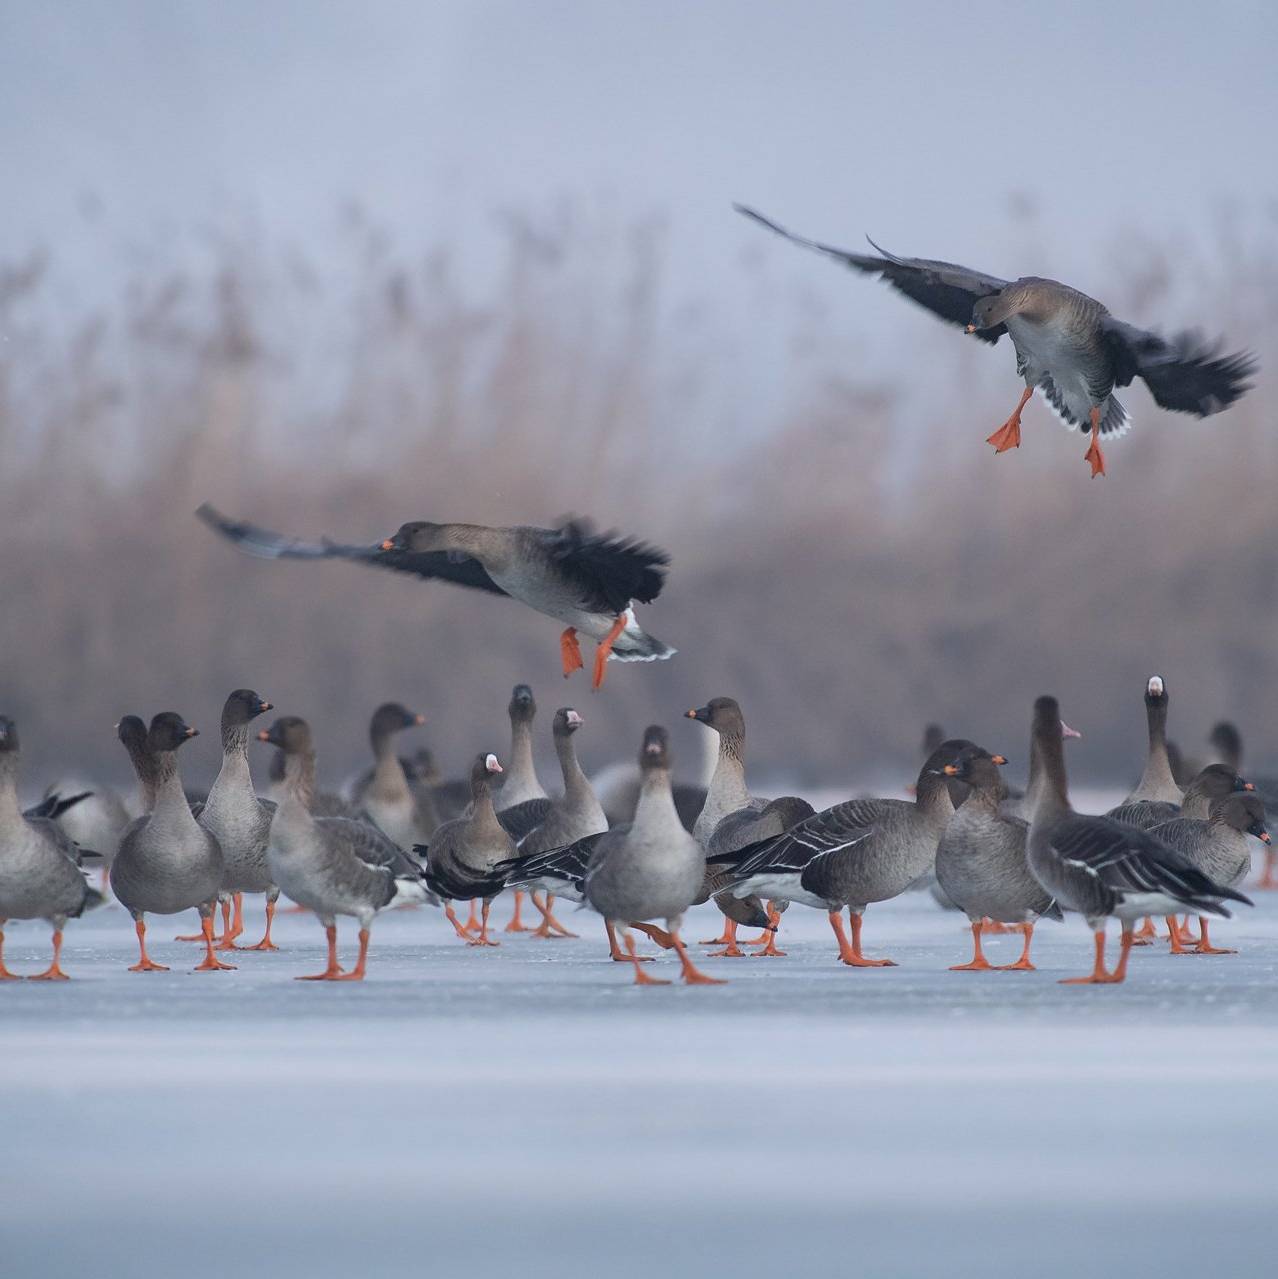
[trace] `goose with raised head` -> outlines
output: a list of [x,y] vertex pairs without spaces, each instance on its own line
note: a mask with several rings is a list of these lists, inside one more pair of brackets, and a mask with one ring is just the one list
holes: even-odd
[[[1225,899],[1251,904],[1245,896],[1205,875],[1188,858],[1148,832],[1110,818],[1077,814],[1070,806],[1058,704],[1054,697],[1044,696],[1035,701],[1032,725],[1043,763],[1045,781],[1036,800],[1027,840],[1028,863],[1033,876],[1060,906],[1083,915],[1094,934],[1094,966],[1089,976],[1066,979],[1067,984],[1119,983],[1125,978],[1136,918],[1188,912],[1229,918]],[[1105,923],[1112,916],[1123,926],[1120,959],[1112,972],[1105,967]]]
[[1201,770],[1190,782],[1185,790],[1180,804],[1153,800],[1139,800],[1118,805],[1104,815],[1148,831],[1178,817],[1200,820],[1208,819],[1213,802],[1237,792],[1250,792],[1256,790],[1251,782],[1242,778],[1227,764],[1210,764]]
[[[323,971],[298,980],[361,980],[365,977],[372,921],[378,912],[395,907],[433,901],[419,866],[382,831],[368,823],[347,817],[316,816],[312,809],[317,758],[309,725],[299,717],[286,715],[258,734],[258,739],[279,749],[285,759],[285,781],[270,828],[268,855],[271,879],[294,901],[314,912],[326,931],[327,963]],[[344,972],[338,962],[336,916],[352,916],[359,922],[359,952],[355,968]]]
[[476,524],[415,521],[403,524],[394,534],[372,547],[290,539],[250,524],[230,520],[205,503],[196,514],[247,553],[266,558],[344,558],[432,579],[440,579],[514,599],[564,624],[559,648],[564,676],[584,667],[577,635],[582,634],[597,641],[591,687],[602,687],[607,660],[650,661],[671,658],[676,650],[647,634],[636,620],[634,604],[653,602],[661,592],[669,559],[664,552],[632,538],[613,533],[596,534],[586,521],[573,519],[551,529],[528,526],[496,527]]
[[395,748],[397,736],[406,730],[424,725],[426,720],[424,715],[410,711],[399,702],[386,702],[377,707],[370,720],[369,737],[374,760],[373,776],[362,796],[363,812],[402,849],[409,850],[416,843],[426,841],[440,823],[430,792],[413,791]]
[[[751,845],[728,856],[732,865],[731,890],[741,897],[749,893],[797,902],[826,911],[838,942],[840,962],[857,967],[894,966],[891,960],[865,958],[861,944],[862,918],[867,905],[896,897],[934,870],[937,845],[954,809],[943,768],[973,743],[963,739],[950,739],[933,752],[920,771],[913,800],[868,798],[847,800],[813,815],[779,836]],[[849,911],[852,935],[850,943],[840,915],[845,906]]]
[[999,970],[1033,970],[1030,955],[1034,926],[1039,918],[1063,919],[1060,908],[1030,873],[1026,856],[1027,821],[1005,812],[1003,783],[999,770],[1007,759],[975,746],[962,750],[955,761],[943,766],[942,772],[967,786],[968,793],[945,827],[936,852],[936,878],[942,890],[969,919],[973,940],[973,957],[968,963],[952,966],[951,971],[991,971],[995,969],[982,954],[982,932],[986,921],[1015,926],[1023,935],[1022,953],[1014,963],[998,966]]
[[49,966],[30,980],[64,980],[68,977],[59,964],[66,920],[79,917],[86,909],[103,901],[101,895],[89,887],[80,868],[80,849],[49,817],[26,817],[17,798],[17,779],[20,763],[20,745],[17,726],[11,718],[0,715],[0,981],[19,977],[4,966],[4,925],[11,919],[44,919],[52,928],[52,959]]
[[[516,853],[515,844],[498,819],[492,799],[490,778],[503,770],[497,758],[493,753],[480,753],[471,769],[471,805],[468,815],[442,824],[435,830],[429,845],[417,844],[413,851],[426,862],[426,881],[444,903],[446,914],[458,935],[470,945],[495,946],[501,944],[489,937],[488,921],[492,900],[505,888],[505,877],[498,867],[513,860]],[[479,931],[473,935],[456,917],[452,902],[459,900],[468,901],[477,898],[482,902]]]
[[199,732],[174,712],[161,712],[151,720],[144,743],[138,742],[136,717],[125,717],[117,730],[137,768],[141,793],[155,795],[151,811],[134,821],[123,836],[110,870],[110,888],[133,917],[139,946],[139,961],[129,971],[168,971],[150,959],[146,949],[146,914],[172,915],[193,908],[198,910],[206,955],[195,971],[218,971],[235,967],[219,960],[214,952],[213,911],[225,877],[225,862],[217,838],[194,818],[180,779],[176,751]]
[[[1151,834],[1177,850],[1214,881],[1230,886],[1241,884],[1251,867],[1251,836],[1269,847],[1271,839],[1265,825],[1266,807],[1258,794],[1238,790],[1214,799],[1205,818],[1179,816],[1154,827]],[[1213,947],[1210,942],[1208,917],[1200,916],[1200,935],[1193,947],[1185,945],[1191,939],[1184,935],[1175,916],[1171,915],[1167,919],[1172,954],[1231,954],[1235,951]]]
[[750,209],[737,204],[737,211],[785,238],[865,274],[876,275],[938,317],[993,345],[1006,333],[1012,342],[1025,388],[1011,417],[986,440],[1000,453],[1020,445],[1020,414],[1036,389],[1068,428],[1091,433],[1086,455],[1093,477],[1106,471],[1100,441],[1118,438],[1129,430],[1129,415],[1112,391],[1141,377],[1160,408],[1206,417],[1226,409],[1248,390],[1257,365],[1249,354],[1228,354],[1189,331],[1169,339],[1114,318],[1102,303],[1061,282],[1036,276],[1009,281],[950,262],[896,257],[869,241],[879,256],[854,253],[798,236]]
[[616,934],[620,931],[627,956],[633,964],[636,985],[669,984],[645,975],[629,927],[659,919],[665,921],[664,937],[680,958],[682,980],[688,984],[721,984],[696,969],[680,936],[684,913],[701,892],[705,864],[703,848],[683,827],[671,791],[669,741],[667,731],[658,725],[646,728],[640,750],[641,792],[633,823],[625,830],[611,830],[598,836],[584,881],[584,900],[604,918],[612,952],[617,953]]
[[[780,900],[766,907],[757,896],[738,897],[728,890],[728,871],[713,862],[711,854],[731,853],[751,842],[781,833],[777,828],[780,809],[773,809],[768,822],[756,831],[752,821],[768,807],[769,800],[751,795],[745,777],[745,720],[740,704],[731,697],[714,697],[703,706],[687,710],[686,716],[713,731],[718,744],[715,766],[708,785],[704,802],[691,832],[706,851],[707,862],[702,894],[695,905],[712,898],[726,919],[722,935],[701,943],[725,947],[711,957],[741,957],[746,954],[737,943],[737,928],[743,925],[765,927],[766,935],[758,940],[764,947],[758,955],[781,956],[775,945],[776,927],[788,903]],[[726,818],[735,818],[720,838],[715,839]]]
[[[270,828],[276,804],[258,797],[254,788],[248,754],[249,724],[273,705],[251,689],[240,688],[228,695],[221,714],[222,764],[197,820],[216,837],[224,859],[223,910],[227,909],[225,894],[233,897],[234,917],[225,927],[218,949],[277,950],[270,936],[280,889],[272,880],[267,853]],[[239,947],[235,939],[243,933],[243,893],[264,894],[266,920],[263,938],[253,946]]]

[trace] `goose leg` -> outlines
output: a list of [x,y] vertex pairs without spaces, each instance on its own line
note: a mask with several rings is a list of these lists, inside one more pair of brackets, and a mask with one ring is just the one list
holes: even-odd
[[338,963],[337,952],[337,930],[335,923],[325,925],[328,952],[328,956],[326,969],[320,974],[297,976],[295,980],[317,981],[324,980],[331,980],[344,975]]
[[725,929],[725,933],[728,937],[726,949],[716,952],[712,952],[706,957],[745,957],[746,953],[738,946],[736,937],[738,925],[735,921],[727,920]]
[[[634,939],[628,931],[623,929],[623,937],[627,954],[621,958],[629,960],[633,965],[636,985],[667,985],[672,984],[667,980],[651,978],[643,971],[640,965],[644,958],[637,955]],[[613,925],[609,921],[608,925],[611,941]]]
[[273,922],[277,907],[278,890],[275,890],[275,896],[267,895],[265,906],[266,917],[265,934],[259,943],[243,948],[248,950],[261,951],[278,951],[278,947],[271,941],[271,933]]
[[[223,915],[222,941],[225,941],[230,930],[231,896],[219,899]],[[195,934],[175,936],[174,940],[186,942],[204,942],[204,936],[203,931]],[[216,912],[217,903],[214,904],[214,912]]]
[[723,980],[710,977],[700,972],[693,963],[677,931],[672,930],[670,934],[673,945],[680,959],[682,980],[688,985],[717,984],[726,984]]
[[60,957],[63,940],[63,932],[61,927],[55,927],[52,934],[52,944],[53,950],[51,965],[45,970],[28,978],[30,980],[69,980],[68,975],[60,968]]
[[468,944],[474,946],[488,946],[495,947],[501,944],[491,939],[488,934],[489,928],[489,918],[491,903],[489,899],[483,899],[481,906],[481,916],[479,932],[477,936],[467,938]]
[[[1095,984],[1112,982],[1115,978],[1106,970],[1104,960],[1106,941],[1105,932],[1103,928],[1094,932],[1094,965],[1092,973],[1088,976],[1061,980],[1059,984]],[[1132,933],[1124,930],[1124,948],[1130,948]]]
[[359,951],[356,967],[348,972],[339,974],[330,979],[337,981],[362,981],[365,976],[367,954],[370,937],[368,928],[361,928],[359,932]]
[[465,941],[471,941],[471,935],[467,927],[460,922],[455,912],[452,902],[445,900],[444,907],[446,917],[454,928],[458,937]]
[[1000,935],[1015,931],[1014,927],[988,917],[980,920],[980,927],[983,934],[988,935]]
[[721,935],[713,939],[702,940],[699,944],[706,945],[729,945],[734,942],[736,927],[733,921],[724,916],[724,926]]
[[1158,936],[1156,925],[1151,917],[1145,917],[1140,927],[1133,934],[1133,944],[1139,946],[1150,945]]
[[234,913],[228,928],[227,921],[227,916],[231,903],[223,902],[223,935],[216,948],[220,950],[231,950],[246,949],[236,945],[236,939],[244,932],[243,915],[243,893],[237,891],[232,898]]
[[4,939],[3,926],[7,921],[6,919],[0,919],[0,980],[21,980],[20,974],[13,973],[4,965],[3,954]]
[[535,907],[542,914],[542,922],[530,936],[543,939],[575,938],[578,936],[564,927],[555,917],[553,913],[554,894],[546,891],[542,900],[535,891],[530,891],[530,897]]
[[206,957],[193,971],[205,971],[234,970],[236,966],[225,963],[217,958],[214,948],[214,941],[212,912],[210,908],[207,913],[201,911],[201,920],[202,934],[206,950]]
[[596,691],[603,686],[606,670],[606,665],[614,643],[617,638],[625,628],[627,621],[627,615],[624,611],[615,621],[609,631],[598,644],[595,655],[592,683],[592,690]]
[[1278,889],[1278,851],[1271,849],[1266,849],[1265,856],[1265,865],[1262,877],[1255,887],[1265,890],[1271,890]]
[[774,903],[768,902],[768,908],[769,922],[771,926],[759,940],[764,942],[763,949],[751,953],[753,957],[784,957],[786,953],[778,948],[776,944],[777,933],[781,917],[781,912],[777,910]]
[[1199,916],[1200,936],[1195,949],[1192,953],[1199,954],[1237,954],[1236,950],[1224,948],[1217,948],[1211,945],[1208,933],[1208,918]]
[[522,913],[523,891],[516,889],[514,893],[514,910],[511,918],[503,930],[508,933],[518,933],[531,931],[529,927],[522,922]]
[[1177,955],[1196,953],[1191,949],[1185,944],[1194,940],[1185,935],[1185,931],[1175,915],[1165,917],[1165,921],[1168,927],[1169,953]]
[[562,632],[560,639],[562,665],[564,678],[567,678],[576,671],[585,668],[575,627],[569,627]]
[[474,932],[478,930],[480,923],[477,913],[476,903],[476,899],[471,899],[469,903],[469,913],[467,921],[463,926],[468,933]]
[[868,959],[863,955],[861,946],[862,914],[849,907],[852,937],[851,947],[854,966],[881,967],[896,966],[895,961],[888,959]]
[[169,971],[167,966],[160,965],[152,961],[147,954],[145,943],[146,927],[143,916],[138,915],[135,919],[135,927],[140,949],[140,959],[136,965],[130,966],[129,971],[137,972],[144,971]]
[[1033,394],[1033,386],[1026,386],[1019,402],[1009,419],[996,431],[988,437],[986,442],[994,446],[996,454],[1020,446],[1020,418],[1024,407]]
[[664,949],[671,949],[675,944],[672,934],[653,924],[637,921],[631,921],[628,926],[639,930]]
[[1035,967],[1030,961],[1030,951],[1034,927],[1034,923],[1026,923],[1018,926],[1023,933],[1023,947],[1022,952],[1018,960],[1010,964],[999,966],[999,971],[1035,971]]
[[610,957],[614,962],[653,962],[653,957],[647,956],[640,956],[634,953],[633,948],[629,955],[622,952],[617,943],[615,928],[614,924],[606,920],[605,925],[609,941]]
[[994,968],[983,955],[982,946],[982,933],[984,927],[982,921],[975,921],[970,924],[972,934],[974,951],[972,960],[965,964],[951,966],[950,971],[989,971]]
[[1100,409],[1098,405],[1090,410],[1091,432],[1091,441],[1084,456],[1091,466],[1091,476],[1104,475],[1105,471],[1103,454],[1099,445],[1100,421]]
[[1124,924],[1121,937],[1121,945],[1119,963],[1109,978],[1110,983],[1122,983],[1125,979],[1130,952],[1133,945],[1133,933],[1130,924]]

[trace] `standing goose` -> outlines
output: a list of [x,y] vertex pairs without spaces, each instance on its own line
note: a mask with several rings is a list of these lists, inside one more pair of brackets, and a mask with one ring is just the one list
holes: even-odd
[[[724,931],[719,937],[702,942],[707,945],[722,945],[726,948],[711,957],[743,957],[746,953],[736,944],[739,925],[754,926],[761,922],[768,930],[759,955],[781,956],[775,945],[776,926],[788,902],[771,902],[765,914],[763,903],[756,897],[737,898],[728,888],[728,870],[711,861],[710,854],[732,853],[747,844],[782,832],[776,819],[781,810],[774,809],[767,824],[755,831],[753,822],[768,806],[769,800],[750,795],[745,776],[745,719],[738,701],[729,697],[714,697],[704,706],[688,710],[685,715],[714,731],[718,744],[716,761],[702,806],[691,833],[708,853],[702,893],[695,904],[701,904],[712,897],[725,918]],[[715,837],[723,822],[732,815],[735,819],[720,839]]]
[[[470,945],[495,946],[501,944],[488,937],[488,920],[492,901],[505,887],[504,875],[497,867],[514,859],[516,850],[514,842],[498,820],[491,795],[490,778],[503,770],[495,755],[481,753],[474,762],[471,774],[472,800],[470,814],[442,824],[435,831],[428,845],[417,844],[413,852],[426,860],[426,881],[443,902],[447,916],[458,935]],[[483,900],[479,932],[475,936],[457,920],[452,903],[457,900],[470,900],[476,898]]]
[[564,676],[583,668],[578,632],[598,641],[591,687],[602,687],[607,660],[646,661],[669,659],[676,651],[640,629],[633,610],[634,603],[650,603],[660,595],[669,558],[664,552],[626,536],[594,533],[585,521],[569,520],[552,530],[528,526],[492,527],[479,524],[410,522],[374,547],[289,539],[247,523],[231,521],[205,503],[197,512],[200,518],[250,554],[265,558],[344,558],[508,596],[565,624],[560,646]]
[[973,940],[973,958],[969,963],[952,966],[951,971],[990,971],[994,969],[982,952],[982,928],[985,920],[1018,926],[1023,935],[1023,952],[1016,962],[1000,966],[1000,970],[1034,970],[1029,956],[1035,923],[1039,917],[1063,919],[1061,910],[1030,873],[1026,857],[1027,822],[1004,811],[1003,783],[998,768],[1007,760],[975,746],[962,751],[955,762],[944,765],[942,772],[970,787],[967,797],[947,823],[936,852],[936,878],[942,890],[969,918]]
[[[1066,979],[1066,984],[1118,983],[1124,980],[1133,937],[1132,922],[1144,916],[1190,912],[1228,917],[1230,913],[1221,903],[1226,899],[1252,904],[1238,892],[1209,878],[1183,855],[1149,833],[1110,818],[1079,815],[1070,807],[1058,703],[1054,697],[1039,697],[1034,705],[1033,730],[1041,755],[1045,776],[1030,824],[1027,845],[1029,866],[1036,879],[1059,905],[1083,915],[1094,934],[1095,951],[1093,972],[1085,977]],[[1112,973],[1105,968],[1105,922],[1111,915],[1122,922],[1122,942],[1119,963]]]
[[[550,808],[550,800],[537,774],[533,746],[533,726],[537,708],[533,690],[522,682],[514,687],[508,707],[511,732],[511,745],[508,767],[504,772],[490,779],[491,790],[494,794],[494,806],[503,827],[517,844],[544,819]],[[515,889],[513,915],[503,931],[514,933],[530,931],[522,921],[522,890]],[[473,931],[479,926],[472,900],[466,930]]]
[[[1253,835],[1267,846],[1272,842],[1265,826],[1265,805],[1256,793],[1234,792],[1213,800],[1206,819],[1179,816],[1154,827],[1150,833],[1184,855],[1201,871],[1215,881],[1232,887],[1242,882],[1251,867],[1251,850],[1248,837]],[[1167,921],[1173,954],[1229,954],[1237,952],[1213,947],[1210,942],[1207,916],[1200,916],[1200,935],[1193,949],[1189,949],[1175,916],[1167,916]]]
[[1140,376],[1161,408],[1207,417],[1229,407],[1248,390],[1257,365],[1249,354],[1224,355],[1190,331],[1169,339],[1115,319],[1100,302],[1058,281],[1036,277],[1008,281],[958,265],[938,261],[895,257],[870,242],[881,256],[860,255],[797,236],[750,209],[737,205],[737,211],[797,244],[818,251],[862,273],[876,275],[936,315],[993,345],[1007,332],[1011,339],[1026,388],[1009,420],[988,438],[997,454],[1020,445],[1020,414],[1036,388],[1068,427],[1091,431],[1091,442],[1085,454],[1093,477],[1106,471],[1099,440],[1118,438],[1129,429],[1129,416],[1112,392]]
[[640,754],[641,792],[633,823],[627,831],[612,830],[599,835],[584,882],[585,900],[604,918],[612,951],[616,951],[615,931],[620,928],[626,952],[634,966],[635,984],[669,984],[647,977],[641,967],[629,926],[662,918],[669,941],[679,956],[683,981],[688,984],[722,984],[696,969],[679,934],[684,914],[701,890],[705,867],[703,848],[683,827],[671,791],[668,733],[660,726],[650,726],[645,732]]
[[1151,800],[1138,800],[1116,806],[1106,813],[1107,817],[1148,830],[1179,817],[1201,820],[1207,819],[1214,802],[1236,792],[1250,792],[1256,790],[1251,782],[1243,779],[1227,764],[1211,764],[1202,769],[1190,782],[1179,805],[1171,802]]
[[[323,972],[296,978],[300,980],[364,980],[372,918],[383,909],[432,900],[418,867],[389,837],[371,824],[346,817],[316,816],[311,809],[317,764],[310,727],[304,719],[286,715],[258,734],[258,738],[282,751],[285,762],[285,781],[270,828],[268,856],[271,878],[293,901],[314,912],[326,930],[327,964]],[[345,973],[338,964],[336,916],[350,915],[359,921],[359,952],[355,968]]]
[[[520,860],[563,848],[579,840],[608,830],[608,822],[589,782],[578,761],[575,746],[575,735],[585,721],[574,708],[565,707],[556,711],[552,731],[564,785],[563,797],[548,803],[548,808],[540,822],[517,842]],[[542,915],[542,924],[531,935],[543,939],[575,936],[553,917],[554,894],[550,884],[539,882],[528,887],[545,889],[548,899],[543,903],[532,893],[533,902]]]
[[[933,872],[938,841],[954,811],[943,768],[973,743],[952,738],[932,753],[918,775],[914,800],[852,799],[817,813],[783,834],[730,855],[733,867],[732,889],[739,897],[752,892],[824,909],[838,941],[840,962],[857,967],[895,966],[891,960],[865,958],[861,945],[862,916],[867,905],[897,897],[923,876]],[[849,910],[852,933],[850,945],[840,915],[844,906]]]
[[400,732],[425,724],[425,716],[408,710],[399,702],[387,702],[376,708],[370,722],[369,735],[374,761],[373,776],[362,797],[363,809],[370,819],[402,849],[409,850],[416,843],[426,841],[440,822],[429,792],[416,792],[412,789],[395,748],[395,739]]
[[[220,771],[199,814],[198,822],[216,837],[226,866],[222,892],[233,894],[235,914],[217,949],[278,950],[270,938],[280,888],[272,880],[266,851],[276,803],[258,798],[254,788],[248,757],[249,723],[273,706],[251,689],[236,689],[226,698],[221,717],[223,759]],[[265,894],[266,925],[262,940],[251,947],[238,947],[235,939],[243,932],[242,900],[244,892]]]
[[136,717],[125,717],[118,731],[136,765],[143,759],[138,778],[144,793],[154,788],[153,810],[138,819],[125,832],[110,871],[111,889],[134,918],[141,958],[129,971],[168,971],[147,956],[145,914],[170,915],[194,908],[199,912],[206,956],[194,971],[214,971],[234,968],[214,955],[212,915],[225,875],[225,862],[217,839],[195,820],[183,790],[175,753],[180,746],[199,733],[174,712],[164,712],[153,717],[143,747],[136,741]]
[[9,919],[46,919],[52,930],[52,959],[49,967],[30,980],[67,980],[67,975],[59,964],[66,919],[79,917],[86,908],[101,901],[101,895],[90,889],[80,869],[78,847],[50,818],[25,816],[17,798],[17,777],[20,761],[20,746],[16,723],[6,716],[0,716],[0,981],[18,978],[3,964],[4,926]]
[[[1222,760],[1236,771],[1241,769],[1243,747],[1241,734],[1236,725],[1228,721],[1221,721],[1214,726],[1209,738],[1209,742]],[[1264,802],[1269,823],[1278,825],[1278,778],[1263,775],[1254,779],[1254,788]],[[1264,873],[1255,887],[1266,890],[1278,889],[1278,854],[1273,847],[1267,847],[1265,857]]]

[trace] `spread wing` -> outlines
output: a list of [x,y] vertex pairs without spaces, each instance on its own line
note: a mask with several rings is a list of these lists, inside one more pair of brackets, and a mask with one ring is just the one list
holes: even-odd
[[863,841],[876,827],[885,815],[880,800],[868,799],[847,801],[815,814],[776,837],[757,842],[734,853],[714,856],[715,865],[730,864],[734,866],[732,878],[739,881],[758,873],[792,873],[804,871],[818,859],[848,850]]
[[259,558],[274,559],[344,559],[416,575],[427,580],[436,579],[500,595],[507,594],[491,578],[477,560],[451,552],[413,552],[396,549],[382,550],[380,545],[366,546],[340,544],[325,538],[315,541],[290,538],[245,521],[231,520],[206,502],[195,511],[198,517],[244,552]]
[[1256,359],[1247,353],[1221,355],[1219,345],[1208,345],[1201,336],[1188,331],[1168,339],[1105,315],[1101,320],[1101,335],[1114,365],[1116,385],[1125,387],[1137,376],[1145,381],[1158,405],[1166,409],[1206,417],[1226,409],[1251,388],[1247,379],[1257,371]]
[[[734,209],[770,230],[797,244],[823,254],[863,273],[878,275],[898,291],[944,320],[964,328],[971,320],[975,303],[980,299],[1000,292],[1009,282],[960,265],[934,260],[898,258],[869,241],[881,256],[857,254],[796,235],[751,209],[738,204]],[[994,344],[1006,331],[1005,326],[999,325],[974,335],[989,343]]]
[[648,603],[657,598],[663,587],[669,556],[663,551],[633,538],[614,533],[596,534],[585,520],[568,519],[555,529],[541,531],[546,549],[561,574],[573,585],[585,607],[618,615],[633,601]]

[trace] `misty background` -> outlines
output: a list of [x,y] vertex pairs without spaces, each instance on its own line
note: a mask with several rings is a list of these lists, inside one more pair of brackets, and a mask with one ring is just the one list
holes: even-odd
[[[1024,762],[1031,698],[1050,690],[1085,737],[1069,764],[1080,779],[1134,778],[1144,752],[1143,681],[1156,671],[1169,681],[1172,736],[1197,755],[1215,718],[1238,719],[1257,770],[1278,759],[1276,457],[1271,394],[1278,346],[1278,177],[1259,152],[1278,112],[1277,13],[1270,4],[901,5],[698,3],[30,3],[2,0],[0,16],[0,709],[20,721],[29,788],[72,765],[124,780],[128,767],[111,727],[123,713],[177,709],[206,733],[183,754],[192,783],[213,772],[222,697],[242,684],[315,722],[323,772],[335,776],[363,759],[369,711],[392,696],[430,717],[421,734],[451,775],[478,749],[503,749],[509,686],[527,680],[543,706],[577,705],[587,768],[633,752],[643,726],[723,693],[743,701],[759,773],[832,786],[912,777],[926,719]],[[1156,410],[1142,384],[1122,391],[1134,432],[1106,450],[1109,475],[1089,481],[1083,442],[1033,401],[1019,451],[996,458],[984,442],[1020,394],[1010,343],[986,349],[879,285],[769,236],[731,212],[738,199],[811,236],[857,248],[867,232],[892,251],[1068,280],[1135,324],[1200,328],[1260,357],[1257,388],[1228,413],[1202,422]],[[252,562],[216,539],[190,514],[202,500],[292,534],[373,542],[410,518],[544,524],[577,512],[667,547],[674,561],[665,593],[640,616],[680,654],[669,664],[611,667],[603,694],[560,678],[556,624],[507,602],[352,565]],[[675,725],[675,748],[692,765],[698,728]]]

